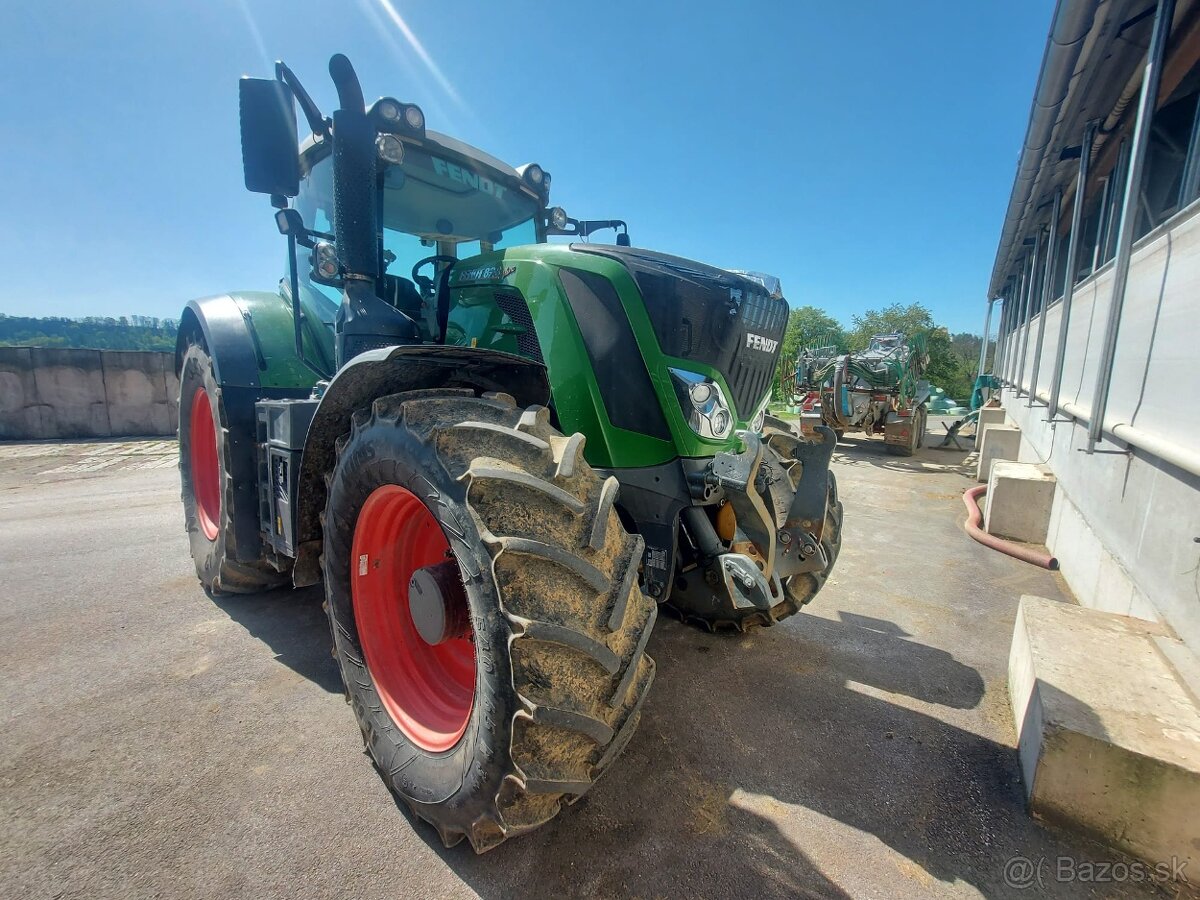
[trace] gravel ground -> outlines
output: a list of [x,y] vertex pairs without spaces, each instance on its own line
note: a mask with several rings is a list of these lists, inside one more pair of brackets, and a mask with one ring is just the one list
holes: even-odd
[[[805,614],[748,636],[714,636],[664,620],[649,643],[659,671],[639,730],[622,759],[589,796],[542,830],[476,858],[465,844],[447,852],[432,831],[395,804],[365,756],[332,659],[319,588],[213,601],[199,588],[188,556],[171,441],[0,445],[0,557],[5,577],[0,603],[0,897],[521,897],[1030,896],[1145,896],[1147,886],[1055,881],[1056,859],[1110,861],[1110,852],[1037,824],[1024,811],[1006,689],[1007,654],[1018,598],[1023,593],[1063,597],[1054,575],[981,548],[963,533],[961,491],[972,483],[959,453],[927,449],[909,461],[885,455],[882,444],[850,435],[834,460],[846,507],[844,550],[832,580]],[[1005,883],[1015,857],[1044,863],[1030,890]]]

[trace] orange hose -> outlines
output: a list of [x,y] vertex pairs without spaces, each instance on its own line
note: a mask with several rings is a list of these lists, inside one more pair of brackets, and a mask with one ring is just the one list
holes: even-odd
[[991,535],[981,528],[982,515],[976,499],[987,492],[987,485],[980,485],[964,491],[963,500],[968,512],[968,516],[965,525],[967,532],[973,539],[982,544],[1005,554],[1049,570],[1058,570],[1058,560],[1049,554]]

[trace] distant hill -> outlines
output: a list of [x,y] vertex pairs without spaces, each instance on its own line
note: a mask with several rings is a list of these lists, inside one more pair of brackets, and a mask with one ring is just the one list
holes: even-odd
[[0,346],[21,346],[119,350],[174,350],[178,324],[177,320],[140,316],[112,318],[90,317],[79,319],[56,317],[23,317],[0,314]]

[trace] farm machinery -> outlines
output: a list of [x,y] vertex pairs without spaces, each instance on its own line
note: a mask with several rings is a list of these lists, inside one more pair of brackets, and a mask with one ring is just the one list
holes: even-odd
[[796,391],[810,416],[818,416],[839,438],[847,431],[859,431],[869,435],[882,433],[888,453],[910,457],[923,443],[927,416],[926,403],[930,395],[930,386],[923,376],[929,361],[924,331],[910,337],[897,333],[873,335],[866,350],[843,354],[834,346],[803,348],[797,360]]
[[[245,187],[268,196],[287,246],[286,273],[277,291],[228,293],[190,302],[182,315],[178,346],[180,466],[186,525],[199,581],[213,595],[323,583],[336,660],[369,754],[388,787],[450,845],[466,838],[478,853],[539,825],[579,798],[617,759],[633,733],[656,667],[644,650],[660,607],[709,629],[769,625],[796,612],[822,588],[840,549],[842,509],[829,463],[836,437],[826,428],[809,440],[767,415],[767,400],[789,307],[759,281],[668,254],[633,248],[622,220],[575,220],[549,202],[551,175],[536,163],[515,167],[427,127],[421,108],[386,96],[367,106],[354,68],[339,54],[328,65],[340,106],[330,117],[320,111],[288,66],[278,62],[274,78],[241,80],[240,109]],[[616,244],[548,242],[550,235],[585,237],[605,228],[617,231]],[[297,106],[312,135],[297,138]]]

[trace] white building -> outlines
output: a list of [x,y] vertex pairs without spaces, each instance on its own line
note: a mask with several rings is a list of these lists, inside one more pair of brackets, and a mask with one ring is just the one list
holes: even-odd
[[990,285],[989,316],[1000,301],[997,361],[1007,428],[997,428],[993,449],[1005,440],[1019,464],[993,468],[987,503],[1009,502],[1035,478],[1051,484],[1040,532],[1082,608],[1027,597],[1022,599],[1010,662],[1010,684],[1025,786],[1034,814],[1084,829],[1135,855],[1155,861],[1178,858],[1200,865],[1200,665],[1200,350],[1200,0],[1058,0]]
[[991,296],[1002,300],[997,367],[1009,420],[1022,428],[1020,461],[1044,464],[1058,479],[1048,543],[1074,593],[1085,606],[1166,622],[1192,649],[1200,653],[1200,262],[1200,9],[1197,0],[1158,4],[1175,10],[1160,60],[1148,58],[1156,21],[1154,0],[1061,0],[1056,12],[992,277]]

